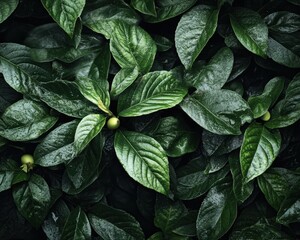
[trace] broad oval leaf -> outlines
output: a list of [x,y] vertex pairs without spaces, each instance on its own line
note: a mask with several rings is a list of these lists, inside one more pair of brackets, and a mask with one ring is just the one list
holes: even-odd
[[233,194],[231,185],[227,183],[223,183],[212,188],[210,190],[205,198],[202,203],[198,213],[198,217],[196,222],[196,226],[198,239],[208,240],[213,239],[218,239],[226,233],[230,229],[234,222],[237,216],[237,203]]
[[300,118],[300,104],[299,100],[300,94],[300,73],[298,73],[289,84],[286,90],[285,97],[282,101],[278,102],[271,113],[271,119],[267,122],[265,126],[272,129],[277,128],[281,128],[286,127],[293,124],[299,120]]
[[184,81],[196,88],[197,90],[201,91],[215,89],[221,89],[224,85],[229,77],[232,70],[233,66],[234,59],[232,51],[228,48],[222,48],[213,56],[209,63],[200,67],[198,66],[193,67],[191,70],[186,72],[184,76]]
[[167,109],[175,106],[181,102],[183,98],[187,93],[187,89],[175,78],[173,76],[171,72],[163,71],[158,71],[154,72],[151,72],[143,76],[139,81],[134,84],[126,91],[119,97],[118,106],[118,111],[120,116],[127,117],[139,116],[155,112],[163,109]]
[[290,33],[295,32],[300,30],[300,15],[291,12],[283,11],[278,11],[280,12],[275,12],[270,14],[264,18],[265,21],[268,26],[269,29],[273,31],[285,33]]
[[216,29],[217,25],[219,11],[213,7],[205,5],[198,5],[183,15],[178,24],[175,34],[175,44],[178,55],[182,63],[186,69],[190,69],[192,67],[193,63],[214,33]]
[[246,122],[252,120],[252,114],[248,105],[242,98],[238,93],[229,90],[225,90],[214,90],[196,93],[185,98],[183,102],[180,105],[184,112],[185,112],[197,123],[202,127],[207,130],[214,133],[221,135],[226,135],[230,134],[234,135],[238,135],[241,133],[240,126]]
[[271,132],[261,124],[257,123],[253,123],[245,130],[244,138],[240,153],[240,161],[243,178],[245,183],[250,181],[265,172],[271,165],[277,156],[279,152],[281,145],[281,138],[280,133],[278,130]]
[[138,0],[131,0],[130,4],[138,11],[144,14],[152,16],[157,16],[155,5],[155,1],[153,0],[142,0],[144,1]]
[[72,82],[60,80],[56,80],[51,82],[41,84],[41,90],[43,93],[41,96],[41,100],[43,101],[52,108],[66,115],[78,118],[81,118],[96,110],[96,108],[83,97],[78,88],[75,82]]
[[252,10],[243,8],[237,8],[231,13],[230,17],[231,25],[236,36],[243,46],[251,52],[262,57],[266,57],[268,48],[268,28],[259,14]]
[[50,205],[51,197],[49,187],[45,180],[39,175],[33,174],[28,182],[24,182],[14,186],[13,191],[13,195],[14,201],[19,211],[25,219],[27,219],[34,227],[38,228],[43,222],[48,212]]
[[58,24],[68,35],[72,38],[74,34],[75,25],[78,18],[81,14],[85,5],[85,0],[77,0],[73,1],[57,0],[54,1],[50,0],[41,0],[42,3],[49,14]]
[[61,240],[74,240],[76,239],[81,240],[86,240],[91,239],[91,227],[88,219],[84,211],[78,206],[70,212],[63,229],[62,231]]
[[19,0],[3,0],[1,1],[0,10],[0,23],[4,22],[14,11],[17,7],[19,3]]
[[49,110],[44,104],[25,99],[17,102],[11,105],[7,108],[3,114],[0,119],[0,136],[1,136],[12,141],[23,141],[32,140],[37,138],[49,130],[57,122],[58,118],[49,114]]
[[115,136],[114,145],[117,156],[120,162],[129,176],[144,186],[166,195],[169,191],[170,185],[169,168],[168,163],[168,159],[165,152],[159,143],[154,139],[150,137],[140,133],[127,131],[117,131]]
[[123,240],[141,240],[145,239],[143,232],[139,224],[133,216],[124,211],[102,204],[98,204],[93,207],[88,215],[89,220],[91,225],[94,230],[102,239],[107,240],[116,240],[114,239]]
[[89,114],[82,119],[78,125],[76,129],[74,140],[74,144],[75,150],[77,154],[81,152],[87,145],[102,129],[105,124],[106,120],[106,117],[102,115],[98,114]]
[[110,49],[112,54],[114,58],[121,67],[122,68],[133,68],[137,67],[140,72],[145,74],[151,69],[156,53],[157,48],[155,42],[147,32],[138,26],[124,23],[120,23],[115,26],[110,43]]
[[186,11],[196,3],[196,0],[187,0],[183,1],[177,0],[162,0],[158,1],[154,1],[156,2],[156,16],[150,16],[148,15],[144,16],[146,22],[155,23],[164,21],[171,18],[175,17],[185,12]]
[[44,138],[40,144],[38,144],[34,152],[35,163],[44,167],[55,166],[63,163],[67,163],[75,157],[75,148],[73,143],[74,139],[75,132],[78,124],[78,120],[74,120],[74,121],[63,124],[52,131]]

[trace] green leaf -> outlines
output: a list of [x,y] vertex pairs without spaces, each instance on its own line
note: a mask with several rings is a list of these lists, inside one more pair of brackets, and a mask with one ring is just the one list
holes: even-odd
[[184,166],[178,169],[176,173],[177,177],[177,184],[176,195],[179,199],[184,200],[189,200],[194,199],[204,194],[217,183],[225,177],[229,170],[225,168],[213,173],[205,173],[205,166],[201,166],[202,159],[196,158]]
[[228,161],[228,157],[225,155],[218,156],[214,155],[208,158],[208,163],[204,171],[207,174],[213,173],[218,171],[222,169],[227,163]]
[[131,0],[131,3],[130,3],[133,7],[134,8],[138,11],[144,14],[156,17],[157,15],[155,7],[155,1],[153,0]]
[[122,68],[115,76],[112,82],[111,86],[111,90],[110,94],[114,97],[120,94],[124,91],[137,79],[139,74],[138,67],[133,67],[135,68]]
[[147,134],[151,136],[158,141],[166,152],[168,156],[173,157],[178,157],[183,155],[187,153],[195,151],[198,146],[199,142],[199,137],[197,133],[193,132],[191,128],[183,121],[177,118],[170,116],[171,117],[166,117],[159,120],[157,124],[147,131]]
[[281,145],[281,138],[279,130],[271,132],[261,124],[256,123],[252,123],[245,131],[244,138],[240,153],[240,161],[243,178],[245,183],[250,181],[260,175],[264,173],[271,165],[277,156],[279,152]]
[[66,165],[66,171],[62,181],[62,190],[68,194],[77,194],[81,192],[93,183],[99,176],[102,170],[100,165],[102,157],[102,152],[105,141],[103,136],[100,134],[93,139],[82,153],[74,159],[67,164]]
[[78,0],[72,1],[58,0],[54,1],[48,0],[41,0],[42,3],[49,14],[68,35],[72,38],[74,34],[75,25],[78,18],[81,14],[85,5],[85,0]]
[[41,103],[35,102],[31,100],[25,100],[25,99],[17,102],[8,107],[1,117],[0,120],[0,136],[1,136],[12,141],[25,141],[35,139],[37,138],[49,130],[57,122],[58,118],[50,115],[49,111],[45,105]]
[[252,120],[252,114],[248,105],[244,99],[237,93],[229,90],[213,90],[194,94],[187,97],[184,100],[180,105],[184,112],[185,112],[197,123],[202,127],[207,130],[214,133],[221,135],[226,135],[230,134],[237,135],[241,134],[240,126],[246,122]]
[[81,93],[86,99],[98,106],[98,108],[102,110],[104,112],[110,115],[112,114],[109,109],[110,103],[110,98],[109,93],[106,88],[106,85],[108,85],[107,81],[103,79],[93,79],[86,77],[78,77],[76,82]]
[[[180,236],[187,237],[195,237],[196,235],[196,225],[195,223],[197,218],[198,212],[195,210],[193,210],[180,217],[176,223],[174,224],[172,232]],[[180,239],[179,237],[178,239]]]
[[289,2],[295,5],[300,6],[300,4],[299,0],[286,0]]
[[243,8],[235,8],[235,10],[231,13],[230,17],[231,25],[236,36],[242,45],[251,52],[255,54],[265,58],[267,54],[268,46],[268,28],[259,14],[252,10]]
[[117,131],[115,136],[114,145],[117,156],[120,162],[129,176],[141,184],[146,187],[154,190],[163,194],[168,194],[170,185],[169,172],[168,159],[163,149],[159,143],[154,139],[141,133],[125,131]]
[[15,161],[11,159],[0,160],[0,192],[4,191],[11,188],[11,187],[15,173],[18,169],[19,171],[19,167]]
[[119,23],[122,22],[133,25],[137,24],[140,18],[137,13],[126,4],[122,1],[113,1],[111,2],[105,3],[98,6],[91,6],[89,11],[83,14],[83,19],[82,17],[83,24],[92,30],[97,33],[104,34],[105,38],[110,39],[112,34]]
[[212,58],[209,63],[201,67],[195,66],[189,71],[186,72],[184,76],[184,80],[190,85],[196,88],[197,90],[202,91],[214,89],[221,89],[224,85],[229,77],[233,67],[234,60],[232,51],[227,47],[219,50]]
[[73,143],[74,139],[75,132],[78,124],[78,120],[76,120],[63,124],[52,131],[44,138],[40,144],[38,144],[34,152],[34,157],[35,163],[44,167],[55,166],[63,163],[67,163],[75,157],[75,148]]
[[40,99],[52,108],[66,115],[78,118],[82,118],[95,110],[94,106],[91,105],[81,94],[77,87],[76,83],[67,81],[60,80],[56,80],[51,82],[41,84],[41,88],[43,93]]
[[159,0],[161,1],[156,1],[156,16],[150,16],[148,15],[144,16],[146,22],[153,23],[161,22],[166,20],[177,16],[185,12],[186,11],[196,3],[196,0],[187,0],[183,1],[177,0]]
[[280,95],[284,87],[285,81],[286,79],[283,77],[276,77],[272,79],[266,84],[264,89],[261,95],[256,96],[252,96],[248,99],[248,103],[253,113],[254,117],[254,118],[258,118],[264,115],[268,110],[276,101]]
[[88,219],[84,211],[78,206],[70,212],[70,214],[67,219],[63,229],[62,234],[60,239],[63,240],[85,239],[86,240],[91,239],[91,227]]
[[156,53],[157,48],[155,42],[147,32],[138,26],[125,23],[120,23],[115,26],[110,43],[110,49],[112,54],[114,58],[121,67],[122,68],[133,68],[138,67],[139,72],[143,73],[147,73],[151,69]]
[[267,122],[265,126],[272,129],[277,128],[281,128],[286,127],[293,124],[299,120],[300,118],[300,106],[299,102],[300,92],[300,74],[297,74],[289,84],[286,90],[285,96],[283,100],[277,103],[277,105],[276,105],[271,113],[271,119]]
[[224,183],[211,188],[207,195],[203,201],[199,210],[198,217],[196,223],[197,233],[198,239],[208,240],[211,239],[218,239],[226,233],[230,229],[234,222],[237,216],[237,203],[231,188],[231,185],[227,183]]
[[[274,61],[290,68],[300,68],[300,53],[297,48],[298,48],[296,44],[297,40],[295,40],[299,38],[299,35],[294,38],[291,37],[291,34],[284,34],[285,36],[282,35],[274,39],[272,34],[270,38],[269,37],[268,48],[268,57],[269,57]],[[282,38],[291,38],[286,40]]]
[[91,225],[93,229],[102,239],[107,240],[113,240],[118,239],[122,240],[125,239],[130,240],[141,239],[141,240],[145,239],[143,232],[139,224],[134,217],[127,213],[121,210],[102,204],[98,204],[93,207],[88,215],[89,220]]
[[186,69],[190,69],[192,66],[195,60],[206,45],[209,40],[213,35],[216,29],[217,25],[219,11],[213,7],[205,5],[198,5],[182,16],[177,26],[175,34],[175,44],[178,55],[182,63]]
[[50,192],[48,185],[44,179],[40,175],[33,174],[28,182],[24,182],[14,186],[13,189],[13,195],[14,201],[19,211],[25,219],[26,218],[34,227],[38,228],[43,222],[48,212],[48,208],[50,207],[50,203],[51,199]]
[[4,22],[15,10],[17,7],[19,3],[19,1],[17,0],[3,0],[1,1],[0,10],[0,23]]
[[286,175],[290,174],[287,169],[281,168],[272,168],[274,169],[270,169],[258,177],[258,181],[259,187],[260,188],[269,204],[276,210],[278,211],[279,209],[281,204],[285,198],[289,189],[289,183]]
[[157,51],[162,52],[169,51],[167,50],[171,49],[174,44],[172,41],[167,38],[163,36],[158,35],[155,35],[154,34],[153,39],[155,42],[157,46]]
[[271,30],[277,32],[286,33],[290,33],[295,32],[300,30],[300,15],[293,13],[285,11],[278,11],[280,12],[275,12],[270,14],[264,18],[265,21],[268,26],[269,30]]
[[235,79],[243,73],[249,66],[251,62],[251,57],[239,57],[234,59],[234,63],[231,74],[230,75],[228,79],[228,82],[231,81]]
[[95,136],[99,134],[105,124],[106,120],[106,117],[102,115],[98,114],[89,114],[82,119],[78,125],[76,129],[74,140],[74,145],[76,153],[80,153]]
[[242,203],[247,200],[252,193],[254,189],[254,187],[253,182],[244,183],[243,180],[243,176],[241,170],[239,155],[235,153],[234,153],[229,156],[229,161],[230,169],[233,180],[233,190],[235,197],[238,201]]
[[39,88],[39,83],[42,82],[49,81],[51,79],[51,75],[45,70],[41,67],[32,61],[30,57],[30,49],[22,45],[17,44],[13,43],[0,43],[0,71],[3,75],[6,82],[15,90],[25,95],[29,95],[32,97],[41,96],[41,91]]
[[126,91],[119,97],[118,106],[118,111],[120,116],[127,117],[139,116],[155,112],[164,109],[172,108],[181,102],[183,98],[187,93],[187,89],[181,85],[181,83],[175,78],[173,76],[171,72],[163,71],[154,71],[156,72],[151,72],[143,76],[139,81],[134,84]]

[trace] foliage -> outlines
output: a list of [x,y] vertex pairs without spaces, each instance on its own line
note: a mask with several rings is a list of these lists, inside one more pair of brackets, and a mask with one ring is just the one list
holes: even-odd
[[161,240],[216,239],[295,239],[300,237],[300,149],[299,123],[300,115],[300,28],[299,1],[265,0],[244,1],[222,0],[199,1],[195,0],[19,0],[2,0],[0,7],[0,203],[0,239],[44,239],[57,240],[102,239],[106,240],[135,239]]

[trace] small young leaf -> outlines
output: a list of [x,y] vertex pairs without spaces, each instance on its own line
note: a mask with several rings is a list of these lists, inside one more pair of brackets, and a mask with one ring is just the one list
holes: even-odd
[[236,36],[243,46],[251,52],[262,57],[266,57],[267,53],[268,45],[268,28],[259,14],[252,10],[243,8],[236,8],[230,16],[231,25]]
[[279,152],[281,145],[281,136],[279,130],[271,132],[261,124],[256,123],[252,123],[247,129],[245,133],[243,142],[240,153],[240,161],[243,178],[245,183],[250,181],[265,172],[271,165],[277,156]]
[[177,52],[182,63],[186,69],[190,69],[192,66],[195,60],[206,45],[208,41],[212,36],[216,30],[219,10],[207,5],[198,5],[192,9],[188,12],[184,14],[178,24],[175,34],[175,44]]
[[163,194],[168,194],[170,185],[169,172],[168,159],[163,149],[159,143],[154,139],[141,133],[125,131],[117,131],[115,136],[114,145],[117,156],[122,165],[127,173],[135,180],[146,187],[150,188],[154,190]]

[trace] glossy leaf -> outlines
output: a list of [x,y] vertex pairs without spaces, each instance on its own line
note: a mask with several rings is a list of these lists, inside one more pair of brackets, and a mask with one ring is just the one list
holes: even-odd
[[155,5],[155,1],[153,0],[147,0],[143,1],[139,0],[131,0],[131,5],[138,11],[144,14],[156,17],[157,13],[156,12]]
[[198,213],[198,217],[196,223],[197,233],[198,239],[218,239],[226,233],[231,227],[237,216],[237,203],[234,197],[234,195],[231,189],[231,185],[227,183],[223,183],[214,187],[210,190],[205,198],[202,203]]
[[257,123],[252,123],[247,129],[244,136],[243,144],[241,148],[240,155],[240,161],[243,178],[245,183],[250,181],[265,172],[271,165],[277,156],[279,152],[281,145],[281,139],[280,132],[278,131],[271,132],[266,128],[262,125]]
[[187,89],[181,85],[181,84],[177,79],[173,77],[172,73],[165,71],[154,71],[156,72],[151,72],[145,75],[138,81],[133,85],[119,97],[118,106],[118,111],[120,116],[127,117],[139,116],[155,112],[163,109],[167,109],[175,106],[180,103],[187,92]]
[[87,239],[91,239],[91,227],[88,219],[85,213],[80,207],[77,207],[71,211],[70,214],[67,219],[63,229],[62,234],[60,239],[63,240],[84,239],[89,240]]
[[81,120],[76,129],[74,140],[74,145],[76,153],[80,153],[87,145],[101,130],[105,124],[106,120],[106,117],[102,115],[98,114],[89,114]]
[[144,235],[140,226],[133,216],[121,210],[102,204],[98,204],[93,207],[88,215],[89,220],[91,225],[93,229],[102,239],[107,240],[121,239],[120,240],[126,239],[130,240],[139,239],[144,240]]
[[115,26],[110,43],[110,49],[112,54],[114,58],[121,67],[122,68],[133,68],[137,67],[140,73],[147,73],[151,69],[156,53],[156,45],[154,41],[151,37],[146,31],[141,28],[137,26],[124,23],[120,23]]
[[249,9],[241,8],[237,8],[231,13],[230,17],[231,25],[236,36],[242,45],[251,52],[262,57],[266,57],[267,53],[268,45],[268,28],[259,14]]
[[1,0],[0,11],[0,23],[4,22],[14,11],[17,7],[19,2],[18,0],[3,0],[2,2]]
[[15,173],[18,169],[19,167],[15,161],[11,159],[0,160],[0,192],[4,191],[11,188],[11,184],[12,184]]
[[124,68],[119,71],[115,76],[112,82],[111,86],[111,90],[110,94],[114,97],[120,94],[126,90],[137,78],[139,74],[138,67],[134,67],[133,69],[131,68]]
[[59,80],[54,81],[42,84],[41,86],[43,93],[40,99],[52,108],[66,115],[78,118],[82,118],[95,110],[89,103],[81,94],[77,87],[76,83],[67,81]]
[[129,176],[144,186],[152,189],[163,194],[167,194],[169,191],[170,182],[169,177],[169,173],[168,160],[166,154],[160,144],[154,139],[148,136],[136,132],[122,131],[118,131],[115,136],[114,145],[117,156],[120,162]]
[[58,24],[72,39],[73,36],[75,27],[77,19],[81,14],[85,5],[85,0],[68,1],[60,0],[53,1],[49,0],[41,0],[42,3],[49,14]]
[[286,90],[284,99],[282,101],[278,102],[271,114],[272,115],[270,121],[267,122],[266,125],[269,128],[281,128],[286,127],[293,124],[299,120],[300,118],[300,104],[298,98],[299,100],[300,94],[300,74],[297,74],[289,84]]
[[264,18],[265,21],[268,26],[269,29],[273,31],[285,33],[290,33],[295,32],[300,30],[300,15],[290,12],[285,11],[281,11],[279,12],[275,12],[270,14]]
[[186,11],[196,3],[196,0],[189,0],[183,1],[175,0],[159,0],[161,1],[156,1],[156,16],[145,16],[145,20],[148,22],[153,23],[161,22],[179,15]]
[[37,228],[41,225],[45,218],[48,212],[48,207],[49,209],[51,199],[49,187],[45,180],[39,175],[33,174],[28,182],[24,182],[15,186],[13,189],[13,195],[14,201],[19,211],[33,226]]
[[23,141],[35,139],[37,138],[49,130],[57,122],[58,118],[49,114],[49,111],[45,105],[41,103],[35,102],[31,100],[25,100],[25,99],[17,102],[8,107],[1,117],[0,120],[0,136],[1,136],[12,141]]
[[276,77],[272,79],[271,79],[265,86],[264,90],[261,95],[255,96],[251,96],[248,100],[249,106],[250,106],[254,116],[254,118],[258,118],[264,115],[268,110],[276,101],[280,95],[284,87],[285,81],[286,80],[282,77]]
[[204,5],[198,5],[183,15],[178,24],[175,34],[175,44],[178,55],[182,63],[186,69],[190,69],[196,59],[216,30],[218,18],[218,10],[210,6]]
[[78,124],[78,121],[75,120],[70,122],[63,124],[52,131],[46,136],[40,144],[38,144],[34,152],[35,163],[42,166],[46,167],[60,165],[58,164],[66,163],[71,160],[75,157],[75,148],[73,143],[74,139],[75,131]]
[[185,98],[183,102],[180,105],[184,112],[203,128],[211,132],[222,135],[229,135],[227,134],[240,135],[240,126],[246,122],[252,119],[252,114],[248,105],[242,98],[239,94],[229,90],[211,90],[213,91],[208,91],[191,95]]
[[196,88],[197,90],[202,91],[214,89],[221,89],[226,82],[229,77],[233,67],[233,61],[234,63],[233,55],[232,51],[228,48],[222,48],[213,56],[209,63],[201,67],[196,66],[189,71],[186,72],[184,79],[188,84]]

